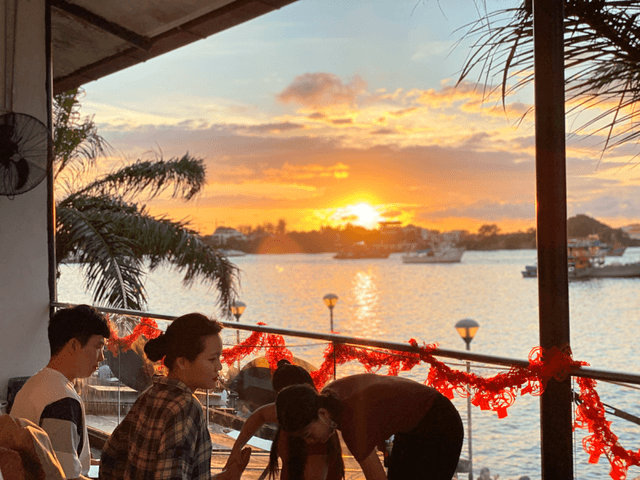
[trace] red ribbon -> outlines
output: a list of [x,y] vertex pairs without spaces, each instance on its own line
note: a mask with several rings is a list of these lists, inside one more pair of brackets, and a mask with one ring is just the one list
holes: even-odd
[[[408,343],[417,349],[418,353],[372,350],[345,344],[328,344],[323,354],[323,363],[311,375],[318,389],[322,388],[333,376],[335,366],[358,360],[364,367],[366,372],[377,372],[383,367],[387,367],[387,375],[397,375],[402,371],[409,371],[422,362],[431,365],[426,382],[452,400],[456,393],[461,397],[471,396],[471,403],[483,410],[494,410],[500,419],[506,417],[508,409],[518,397],[526,394],[540,396],[551,378],[562,381],[575,369],[589,364],[573,360],[569,349],[552,348],[545,351],[541,346],[533,348],[529,356],[529,365],[525,367],[512,366],[509,370],[487,378],[451,368],[432,356],[438,345],[433,344],[418,346],[416,339],[411,339]],[[597,383],[591,379],[576,377],[580,390],[580,402],[576,409],[574,428],[586,428],[590,434],[583,439],[583,448],[589,456],[589,463],[597,463],[603,454],[611,465],[610,477],[615,480],[625,480],[629,466],[640,466],[640,451],[625,450],[618,442],[618,438],[610,429],[611,422],[606,420],[604,407],[595,389]],[[250,336],[235,346],[223,350],[221,361],[230,365],[262,349],[272,371],[276,369],[278,360],[285,358],[291,361],[293,357],[282,336],[253,332]],[[157,337],[160,333],[155,322],[143,317],[132,334],[120,339],[114,330],[108,348],[115,352],[117,346],[126,351],[141,334],[149,339]]]
[[110,322],[109,323],[111,334],[108,342],[107,347],[114,355],[118,355],[118,351],[124,351],[129,350],[134,342],[143,334],[148,340],[158,337],[162,332],[155,321],[146,317],[142,317],[139,324],[137,324],[131,334],[121,338],[119,337],[117,332]]

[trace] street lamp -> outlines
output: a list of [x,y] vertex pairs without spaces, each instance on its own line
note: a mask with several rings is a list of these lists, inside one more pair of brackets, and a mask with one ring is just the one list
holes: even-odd
[[[330,293],[324,296],[323,299],[324,303],[326,304],[330,311],[330,330],[333,334],[334,329],[333,316],[333,309],[337,303],[338,299],[337,295]],[[333,375],[335,381],[336,378],[336,363],[335,346],[335,342],[333,345],[334,349],[333,350],[333,362],[334,370]]]
[[[476,334],[479,327],[478,323],[472,319],[462,319],[456,323],[455,327],[459,334],[466,344],[466,350],[469,351],[471,342]],[[468,434],[469,473],[469,480],[473,480],[472,446],[472,434],[471,411],[471,396],[467,395],[467,412]],[[466,363],[468,375],[470,372],[470,363],[468,360]]]
[[333,309],[337,303],[338,299],[338,296],[330,293],[330,294],[325,295],[323,298],[325,304],[326,304],[330,311],[330,327],[332,333],[334,329],[333,324]]
[[[243,313],[246,308],[246,304],[240,301],[234,301],[231,307],[231,312],[235,317],[238,323]],[[237,346],[240,342],[239,329],[237,332]],[[238,359],[238,370],[240,370],[240,362]]]

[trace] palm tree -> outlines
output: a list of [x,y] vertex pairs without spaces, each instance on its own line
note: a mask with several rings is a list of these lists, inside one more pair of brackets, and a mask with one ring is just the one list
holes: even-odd
[[[598,108],[602,111],[581,125],[577,131],[593,128],[589,135],[606,134],[603,152],[639,138],[640,134],[635,125],[640,113],[634,106],[640,98],[640,3],[636,0],[564,0],[566,91],[567,114],[577,114],[588,109]],[[475,38],[459,79],[463,80],[478,68],[480,82],[488,85],[498,76],[503,103],[507,96],[531,83],[533,79],[533,13],[532,0],[524,0],[519,7],[487,12],[485,4],[485,12],[478,21],[470,25],[464,38]]]
[[54,123],[55,177],[61,188],[56,204],[56,252],[58,264],[70,256],[76,257],[82,266],[87,289],[92,292],[95,304],[140,310],[146,306],[144,287],[145,269],[151,271],[162,264],[169,264],[184,273],[183,282],[188,287],[198,279],[217,288],[222,315],[227,315],[235,298],[239,271],[227,258],[205,244],[199,233],[189,228],[189,222],[151,216],[145,206],[134,201],[142,194],[151,199],[169,188],[173,188],[173,198],[192,199],[205,185],[205,169],[203,161],[186,154],[182,157],[168,160],[138,161],[84,184],[79,180],[95,163],[97,158],[111,150],[106,142],[98,133],[92,118],[80,116],[79,91],[75,90],[54,97]]

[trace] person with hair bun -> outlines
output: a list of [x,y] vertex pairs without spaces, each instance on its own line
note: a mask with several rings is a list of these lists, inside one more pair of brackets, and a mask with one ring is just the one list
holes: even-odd
[[[151,387],[141,394],[124,419],[115,429],[103,448],[99,473],[99,478],[105,480],[181,479],[200,480],[211,480],[211,463],[212,445],[202,405],[194,394],[197,389],[210,389],[216,386],[219,371],[223,368],[220,359],[222,353],[221,325],[198,313],[191,313],[178,318],[170,324],[165,333],[147,342],[143,350],[150,361],[163,360],[168,370],[167,376],[155,376]],[[238,479],[249,461],[250,449],[242,451],[241,462],[236,463],[233,470],[227,470],[216,478]]]
[[[332,437],[328,442],[308,446],[299,438],[292,436],[278,428],[271,447],[269,467],[270,478],[275,478],[278,473],[278,458],[282,459],[282,469],[279,480],[339,480],[343,478],[344,466],[342,462],[328,461],[329,457],[335,460],[336,456],[331,453],[336,452],[341,461],[341,446],[337,437]],[[241,449],[264,423],[277,423],[276,406],[274,402],[260,407],[247,419],[234,445],[230,456],[227,462],[227,467],[241,460]],[[277,367],[272,376],[272,387],[277,393],[287,386],[303,384],[315,388],[313,380],[309,372],[302,367],[291,363],[284,358],[278,362]]]
[[[464,433],[461,418],[453,404],[435,389],[411,380],[395,376],[381,376],[373,374],[360,374],[346,377],[330,382],[320,393],[306,385],[295,385],[284,388],[277,396],[276,405],[278,422],[285,431],[302,438],[307,444],[322,443],[335,436],[336,430],[340,430],[343,439],[350,452],[359,463],[367,480],[417,480],[421,479],[438,480],[451,480],[456,470],[460,455]],[[394,438],[387,474],[376,452],[376,447],[381,448],[393,434]]]

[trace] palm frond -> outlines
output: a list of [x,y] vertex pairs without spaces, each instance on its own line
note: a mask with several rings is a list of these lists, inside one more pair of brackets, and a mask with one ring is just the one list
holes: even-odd
[[99,157],[107,155],[111,148],[106,140],[98,134],[97,127],[93,121],[93,117],[82,118],[80,112],[80,105],[78,98],[83,91],[75,89],[54,96],[53,103],[54,136],[53,145],[55,156],[54,180],[65,170],[70,169],[76,174],[94,166],[96,161]]
[[[596,107],[603,101],[618,100],[617,105],[598,115],[596,119],[579,126],[576,131],[583,131],[596,123],[606,123],[605,127],[597,132],[607,131],[603,151],[637,139],[638,135],[636,127],[640,112],[634,109],[631,114],[620,114],[640,101],[640,3],[636,0],[565,0],[565,58],[567,99],[576,105],[574,113]],[[533,29],[532,0],[525,0],[519,7],[490,12],[483,18],[469,25],[464,38],[475,38],[460,75],[459,83],[476,71],[485,86],[494,78],[498,78],[504,105],[505,97],[530,84],[534,79],[532,73],[521,78],[524,72],[533,72]]]
[[[105,268],[108,279],[102,284],[91,282],[89,286],[98,290],[101,299],[126,299],[127,304],[144,304],[144,292],[142,283],[141,264],[148,260],[151,271],[161,264],[169,265],[184,274],[183,283],[188,287],[198,280],[218,290],[221,313],[226,316],[237,295],[236,286],[239,282],[238,269],[225,257],[204,243],[198,233],[189,228],[188,223],[150,216],[144,206],[126,202],[116,197],[73,194],[58,204],[59,218],[57,253],[61,255],[77,254],[80,260],[93,264],[87,271],[89,278],[95,278],[94,269]],[[117,261],[112,264],[105,261],[106,252],[97,248],[88,248],[83,242],[92,235],[94,229],[98,229],[99,235],[117,246]],[[131,278],[140,271],[138,280]],[[121,255],[129,259],[126,263],[121,259]]]
[[188,201],[201,190],[205,184],[206,172],[203,159],[192,157],[187,153],[180,158],[175,157],[167,161],[160,159],[152,161],[145,161],[139,160],[135,163],[125,166],[119,170],[96,180],[77,192],[83,194],[94,192],[101,195],[119,196],[123,198],[132,198],[146,192],[151,199],[168,188],[173,188],[172,198],[180,197]]
[[57,209],[56,247],[59,263],[71,253],[75,254],[83,266],[86,288],[92,292],[93,300],[98,304],[140,310],[145,303],[144,287],[141,281],[143,273],[140,259],[135,256],[133,242],[113,228],[113,218],[127,214],[114,208],[108,209],[87,208],[78,209],[76,205],[59,205]]

